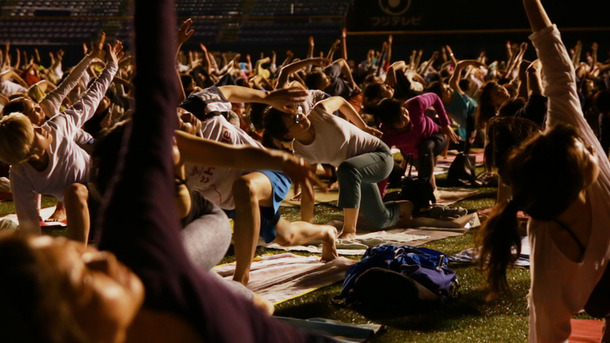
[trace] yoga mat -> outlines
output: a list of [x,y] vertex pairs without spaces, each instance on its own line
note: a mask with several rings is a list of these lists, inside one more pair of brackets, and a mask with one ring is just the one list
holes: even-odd
[[[521,252],[518,257],[513,263],[514,266],[520,267],[529,268],[530,264],[530,251],[529,240],[527,236],[523,236],[521,240]],[[466,264],[474,264],[478,256],[475,252],[475,248],[469,248],[449,257],[450,262]]]
[[[368,247],[383,244],[410,245],[417,246],[433,241],[461,235],[471,228],[481,225],[475,212],[458,219],[458,222],[453,222],[434,220],[427,218],[429,224],[442,224],[446,227],[435,227],[425,226],[414,228],[401,228],[377,231],[368,224],[359,222],[357,238],[347,240],[343,239],[337,239],[337,250],[339,255],[348,256],[362,256]],[[312,242],[306,245],[284,247],[274,243],[265,244],[261,239],[258,244],[266,248],[289,251],[298,251],[321,254],[322,250],[322,242]],[[343,223],[339,220],[333,220],[327,224],[337,227],[340,231]]]
[[[314,189],[314,203],[316,204],[325,203],[329,203],[333,201],[338,201],[338,194],[339,194],[337,190],[325,192],[322,191],[319,187],[315,186]],[[294,185],[289,191],[285,199],[281,205],[290,207],[302,205],[300,199],[293,199],[295,195],[294,192]]]
[[382,325],[378,324],[351,324],[324,318],[319,318],[301,319],[286,317],[274,316],[274,318],[278,319],[292,326],[297,328],[315,332],[333,338],[340,343],[364,342],[369,338],[377,333],[381,330]]
[[[358,234],[355,239],[337,239],[337,251],[339,255],[346,256],[354,256],[363,255],[368,247],[383,244],[395,244],[402,245],[407,244],[414,245],[413,242],[425,242],[432,238],[427,231],[425,234],[420,231],[415,231],[408,229],[394,229],[367,233]],[[317,242],[313,241],[306,245],[283,247],[276,243],[262,244],[265,248],[289,251],[297,251],[322,254],[322,242]],[[460,235],[453,233],[447,233],[450,235]]]
[[[40,222],[41,228],[50,227],[67,227],[67,223],[63,221],[61,222],[48,222],[44,220],[52,215],[55,210],[55,205],[50,207],[44,208],[40,210],[40,216],[44,219]],[[16,230],[19,224],[18,219],[16,214],[9,214],[0,218],[0,229]]]
[[601,339],[602,335],[602,328],[603,322],[600,320],[571,319],[571,334],[568,340],[569,343],[599,343]]
[[[321,262],[318,256],[300,256],[289,253],[259,257],[252,263],[248,288],[275,304],[300,296],[320,288],[343,280],[347,269],[358,261],[340,257],[330,262]],[[218,265],[212,269],[226,279],[232,279],[235,268],[235,263]]]

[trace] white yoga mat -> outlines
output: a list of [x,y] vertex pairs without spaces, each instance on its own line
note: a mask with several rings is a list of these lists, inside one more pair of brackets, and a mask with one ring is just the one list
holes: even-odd
[[[374,229],[359,221],[358,233],[355,239],[346,240],[342,239],[337,239],[337,250],[339,255],[350,256],[363,255],[368,247],[383,244],[411,245],[416,246],[432,241],[461,235],[471,228],[479,226],[480,222],[476,213],[472,213],[453,221],[442,221],[429,218],[421,219],[420,222],[423,226],[415,228],[400,228],[377,231],[370,231]],[[272,249],[291,251],[297,251],[321,254],[322,250],[322,242],[312,242],[306,245],[284,247],[274,243],[264,244],[261,239],[259,245]],[[338,220],[327,223],[341,229],[342,222]]]
[[[271,302],[275,304],[297,297],[323,287],[343,280],[346,270],[357,261],[340,257],[330,262],[321,262],[318,256],[300,256],[289,253],[284,254],[263,256],[252,262],[248,288],[264,297]],[[213,269],[224,278],[231,279],[235,269],[235,263],[219,265]]]
[[[9,214],[3,217],[0,217],[0,230],[9,230],[13,231],[17,230],[19,224],[18,219],[16,214]],[[55,206],[50,207],[44,208],[40,210],[40,215],[43,220],[41,223],[41,227],[45,227],[49,226],[56,227],[60,226],[61,227],[67,227],[66,223],[62,222],[50,222],[44,221],[55,212]]]

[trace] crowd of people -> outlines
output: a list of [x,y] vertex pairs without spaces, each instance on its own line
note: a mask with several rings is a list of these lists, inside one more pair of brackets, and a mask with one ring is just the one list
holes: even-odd
[[[608,160],[610,145],[610,61],[598,61],[597,43],[584,53],[580,43],[568,51],[539,0],[522,0],[533,32],[530,36],[538,58],[532,62],[524,59],[529,44],[507,44],[507,59],[489,62],[483,52],[474,59],[460,59],[445,45],[422,62],[423,51],[416,51],[406,60],[393,61],[391,36],[360,63],[348,58],[346,30],[327,52],[315,57],[315,39],[310,37],[308,55],[300,58],[289,52],[280,64],[275,53],[253,63],[250,55],[210,53],[201,41],[197,51],[182,48],[193,34],[191,18],[176,26],[173,0],[136,1],[134,51],[125,51],[121,42],[107,43],[104,33],[94,44],[84,46],[84,58],[75,66],[65,68],[62,50],[50,54],[50,63],[45,66],[37,51],[19,51],[6,43],[0,54],[0,162],[4,163],[0,191],[14,201],[19,223],[18,231],[0,233],[0,275],[15,282],[0,282],[0,335],[16,342],[160,341],[255,342],[325,342],[327,338],[296,330],[269,317],[274,306],[247,289],[251,265],[259,238],[286,246],[321,240],[323,262],[337,258],[336,240],[355,238],[360,214],[375,228],[410,227],[418,211],[409,200],[384,201],[392,175],[404,176],[406,165],[397,163],[390,148],[397,148],[405,161],[411,155],[419,177],[437,190],[433,171],[437,158],[451,148],[467,152],[473,145],[485,148],[486,168],[498,173],[498,201],[477,236],[482,264],[492,293],[507,291],[506,271],[521,247],[516,215],[519,210],[530,216],[527,233],[531,244],[530,342],[565,342],[570,334],[570,317],[582,309],[602,319],[610,315],[610,272],[606,272],[610,248],[610,164]],[[325,192],[335,180],[339,191],[338,205],[344,212],[343,228],[314,222],[314,186]],[[67,220],[67,239],[41,236],[40,195],[52,195],[60,201],[51,220]],[[301,221],[288,222],[278,209],[292,186],[301,190]],[[237,265],[232,282],[219,279],[209,270],[221,261],[232,241]],[[318,163],[331,175],[330,184],[320,181]]]

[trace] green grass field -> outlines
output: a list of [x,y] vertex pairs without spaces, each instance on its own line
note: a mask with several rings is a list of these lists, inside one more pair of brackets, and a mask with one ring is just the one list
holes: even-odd
[[[528,327],[527,320],[528,315],[525,297],[529,287],[529,270],[520,268],[512,269],[508,273],[513,294],[486,301],[487,293],[483,284],[483,277],[477,266],[467,265],[449,265],[456,271],[460,285],[461,297],[449,303],[401,316],[385,316],[379,313],[360,313],[351,308],[343,307],[333,304],[332,299],[341,292],[341,283],[329,286],[295,299],[279,304],[276,308],[276,315],[301,318],[322,317],[338,320],[349,323],[376,323],[384,325],[384,330],[373,338],[372,342],[526,342]],[[474,229],[464,235],[428,243],[424,246],[442,251],[448,255],[457,253],[474,245],[474,235],[478,229]],[[496,188],[481,188],[477,194],[455,204],[471,211],[492,207],[495,201]],[[340,210],[330,206],[318,205],[316,209],[316,217],[320,223],[334,214],[340,213]],[[283,208],[283,214],[290,220],[296,220],[298,213],[297,209]]]
[[[456,271],[460,285],[461,296],[449,303],[399,316],[390,316],[377,313],[360,313],[351,308],[333,304],[332,299],[340,293],[341,289],[340,283],[323,288],[300,297],[279,304],[276,308],[276,315],[300,318],[324,317],[348,323],[372,323],[384,324],[384,329],[370,341],[391,343],[406,342],[462,343],[487,342],[526,342],[528,327],[527,319],[528,315],[525,299],[529,285],[529,273],[528,269],[516,268],[508,271],[509,283],[513,294],[488,300],[482,276],[477,266],[467,265],[449,265]],[[424,246],[443,251],[446,255],[451,255],[473,246],[477,228],[464,235],[428,243]],[[496,188],[479,188],[478,193],[455,204],[471,211],[492,207],[495,201]],[[322,223],[341,211],[334,206],[320,205],[316,207],[316,221]],[[282,214],[289,220],[297,220],[299,215],[298,208],[282,208]],[[0,215],[14,212],[13,202],[2,202],[0,206]],[[60,236],[65,234],[65,230],[45,230],[44,233]],[[55,200],[44,196],[43,207],[54,205]],[[257,253],[274,253],[275,251],[259,249]],[[234,259],[228,255],[222,262],[228,262]],[[441,177],[439,184],[443,185]]]

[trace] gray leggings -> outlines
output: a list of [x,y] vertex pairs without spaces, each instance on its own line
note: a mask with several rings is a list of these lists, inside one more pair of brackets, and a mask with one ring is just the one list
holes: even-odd
[[[182,236],[185,249],[193,264],[207,271],[209,271],[222,260],[225,255],[230,244],[232,235],[230,222],[224,211],[219,207],[206,199],[197,192],[191,192],[191,210],[187,216],[183,220],[183,225]],[[252,300],[253,293],[242,284],[231,280],[227,280],[223,279],[212,271],[210,272],[216,276],[231,290],[235,293]]]
[[383,143],[376,151],[362,154],[348,159],[341,163],[337,169],[337,177],[339,185],[339,195],[338,206],[342,208],[359,208],[365,218],[375,226],[379,228],[385,228],[393,226],[398,222],[400,213],[398,204],[391,202],[383,203],[381,195],[377,183],[385,179],[391,172],[394,164],[393,157],[388,147]]

